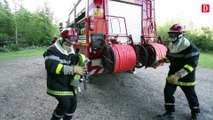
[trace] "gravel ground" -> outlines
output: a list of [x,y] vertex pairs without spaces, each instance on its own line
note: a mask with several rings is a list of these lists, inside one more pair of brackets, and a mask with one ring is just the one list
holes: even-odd
[[[75,113],[74,120],[157,120],[157,115],[164,113],[164,105],[163,90],[168,69],[168,65],[165,65],[156,69],[151,68],[145,69],[138,69],[136,74],[125,73],[113,74],[104,74],[90,77],[90,80],[88,84],[88,88],[86,91],[82,90],[83,93],[78,95],[78,105]],[[54,98],[46,94],[46,72],[44,68],[44,60],[40,57],[28,57],[24,58],[20,58],[0,63],[0,120],[49,120],[57,102]],[[202,112],[201,115],[202,120],[213,120],[213,87],[212,89],[213,84],[212,80],[213,76],[213,70],[198,68],[197,73],[197,80],[198,84],[196,89],[200,102]],[[190,118],[190,110],[183,92],[178,88],[175,94],[176,98],[176,116],[177,120],[186,120]]]

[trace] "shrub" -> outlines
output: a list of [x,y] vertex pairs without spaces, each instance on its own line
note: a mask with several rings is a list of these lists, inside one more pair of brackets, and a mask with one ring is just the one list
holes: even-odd
[[7,47],[3,46],[4,47],[0,47],[0,52],[9,52],[9,49]]
[[21,47],[15,44],[11,44],[6,46],[0,47],[0,52],[6,52],[13,51],[17,51],[22,50],[19,48]]
[[19,45],[13,44],[12,44],[8,46],[9,51],[19,51],[20,49]]
[[205,28],[201,28],[186,32],[186,37],[194,43],[199,48],[203,51],[213,51],[213,30],[209,29],[211,28],[206,27]]

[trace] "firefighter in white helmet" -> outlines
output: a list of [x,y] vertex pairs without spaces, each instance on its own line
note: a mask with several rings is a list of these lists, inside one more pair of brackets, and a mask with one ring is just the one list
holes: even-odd
[[58,102],[58,104],[53,113],[51,120],[59,120],[63,117],[63,120],[71,120],[76,109],[77,103],[77,99],[74,87],[70,84],[73,77],[75,73],[82,75],[86,73],[86,67],[82,67],[78,65],[76,65],[79,61],[77,56],[75,53],[73,46],[78,39],[78,38],[74,29],[70,28],[66,28],[61,31],[61,37],[52,45],[48,48],[44,54],[45,60],[45,68],[47,72],[47,94],[48,94],[56,98]]
[[185,95],[188,101],[190,109],[191,109],[191,119],[194,120],[198,119],[198,113],[200,113],[199,103],[195,90],[195,84],[196,86],[195,77],[196,67],[197,67],[199,56],[199,51],[197,47],[187,39],[184,36],[184,26],[180,24],[175,24],[170,27],[168,34],[170,39],[170,43],[168,46],[169,49],[167,53],[166,57],[154,63],[154,66],[156,66],[163,62],[170,62],[169,70],[168,75],[166,82],[165,89],[164,87],[165,108],[166,112],[162,115],[159,115],[160,118],[165,119],[174,119],[175,105],[175,99],[174,94],[178,86],[181,88]]

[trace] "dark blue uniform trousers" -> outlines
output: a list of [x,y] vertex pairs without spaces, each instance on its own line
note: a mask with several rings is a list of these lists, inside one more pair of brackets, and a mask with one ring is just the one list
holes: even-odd
[[68,96],[70,97],[66,96],[68,97],[56,97],[56,98],[58,101],[59,102],[52,116],[51,120],[61,120],[59,119],[63,118],[63,120],[71,120],[74,113],[76,109],[77,105],[77,97],[75,96]]
[[[178,86],[181,88],[185,95],[188,101],[188,103],[192,113],[199,113],[200,111],[199,107],[199,103],[195,90],[195,86]],[[173,84],[166,83],[164,90],[165,108],[167,112],[175,112],[175,99],[174,94],[177,88],[177,85],[171,85]]]

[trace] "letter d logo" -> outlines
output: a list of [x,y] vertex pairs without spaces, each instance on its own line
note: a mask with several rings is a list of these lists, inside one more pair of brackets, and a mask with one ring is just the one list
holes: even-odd
[[209,13],[210,11],[210,5],[208,4],[202,4],[201,7],[201,11],[204,13]]

